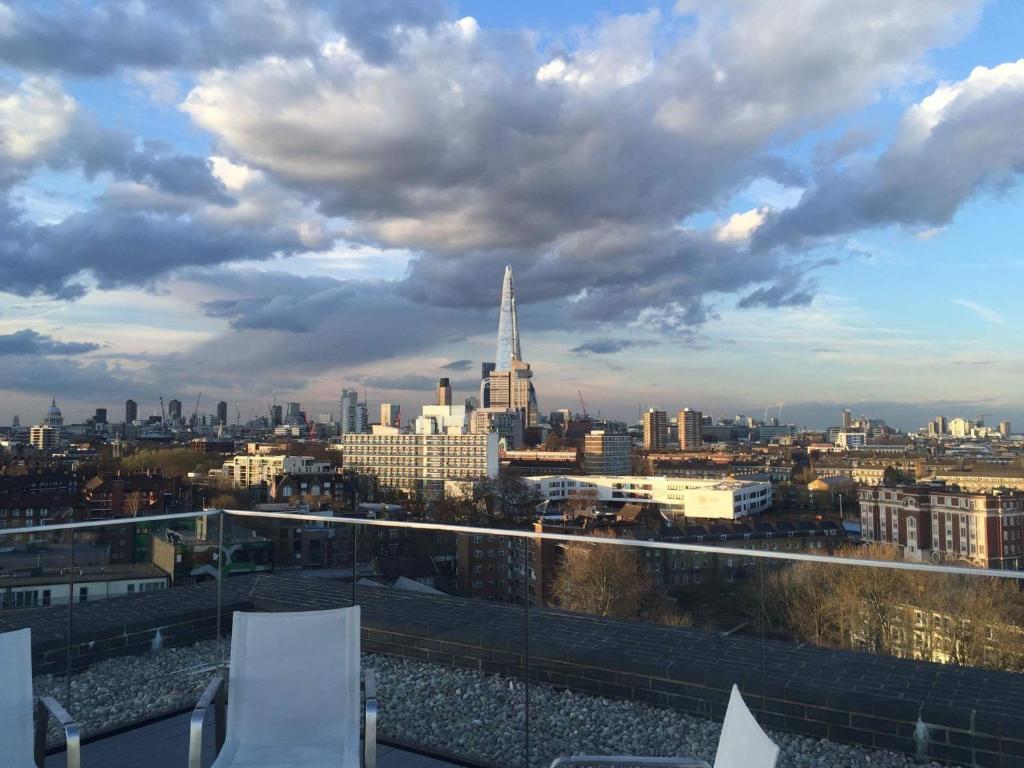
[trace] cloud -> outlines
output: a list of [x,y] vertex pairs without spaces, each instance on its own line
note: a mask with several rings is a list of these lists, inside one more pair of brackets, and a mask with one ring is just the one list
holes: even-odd
[[952,303],[963,307],[969,310],[985,321],[993,324],[1002,325],[1006,325],[1007,321],[1005,317],[996,310],[974,301],[963,299],[953,299]]
[[0,336],[0,356],[74,355],[78,355],[93,351],[99,348],[99,344],[88,342],[61,342],[48,335],[42,334],[32,329],[24,329],[13,333]]
[[315,52],[325,18],[311,3],[282,0],[226,0],[216,3],[194,0],[122,2],[118,0],[103,0],[90,4],[62,0],[45,6],[30,3],[10,8],[0,5],[6,13],[0,25],[0,62],[28,71],[65,72],[76,75],[102,76],[122,68],[155,69],[204,69],[271,55],[301,55]]
[[[791,19],[768,2],[733,2],[726,13],[701,2],[696,30],[686,34],[656,13],[611,17],[581,33],[577,46],[539,52],[529,32],[481,29],[472,20],[429,17],[404,23],[408,4],[387,5],[394,21],[372,22],[372,31],[387,30],[388,48],[378,56],[349,40],[328,44],[315,56],[277,57],[201,73],[182,107],[195,123],[215,136],[222,151],[318,202],[323,213],[344,218],[352,238],[417,252],[403,291],[416,301],[443,306],[490,306],[491,291],[481,291],[478,276],[512,262],[524,302],[572,298],[576,318],[593,318],[613,307],[617,317],[632,317],[652,308],[696,324],[707,319],[706,295],[739,291],[772,280],[783,264],[773,255],[746,258],[736,237],[679,231],[678,221],[713,206],[754,179],[769,178],[790,186],[800,174],[768,151],[777,138],[790,139],[872,97],[880,87],[916,78],[918,60],[929,47],[955,37],[958,24],[970,24],[976,3],[965,0],[920,1],[898,11],[882,0],[859,4],[805,1]],[[767,303],[776,293],[762,291],[751,301]]]
[[449,15],[444,4],[436,0],[377,0],[371,3],[347,2],[339,3],[334,13],[334,20],[339,31],[344,34],[346,42],[362,54],[366,61],[379,65],[386,63],[396,55],[396,39],[398,30],[417,30],[430,29]]
[[976,67],[965,80],[942,85],[904,113],[898,133],[887,149],[875,161],[838,172],[824,170],[817,182],[796,207],[770,216],[754,235],[753,246],[764,250],[777,246],[806,247],[819,239],[868,228],[897,224],[910,227],[923,227],[929,235],[949,223],[962,204],[980,191],[1002,191],[1019,182],[1024,169],[1024,145],[1019,128],[1020,115],[1024,114],[1024,59],[991,67]]
[[[65,137],[73,121],[77,108],[75,101],[63,92],[58,82],[50,78],[29,76],[13,86],[0,77],[0,166],[5,162],[17,164],[27,164],[35,160]],[[0,167],[0,180],[3,172]]]
[[[406,374],[393,376],[367,376],[360,381],[364,386],[379,389],[398,391],[410,391],[431,392],[437,387],[438,379],[423,375],[415,374]],[[479,379],[458,379],[450,381],[452,388],[457,391],[476,390],[479,386]]]
[[612,354],[633,348],[649,346],[659,343],[651,340],[621,339],[607,338],[590,340],[574,347],[569,351],[579,354]]
[[440,367],[445,370],[463,371],[468,370],[473,367],[473,361],[466,359],[458,359],[450,362]]
[[746,243],[756,230],[765,220],[767,209],[759,208],[731,215],[728,220],[715,228],[713,237],[720,242],[729,243]]

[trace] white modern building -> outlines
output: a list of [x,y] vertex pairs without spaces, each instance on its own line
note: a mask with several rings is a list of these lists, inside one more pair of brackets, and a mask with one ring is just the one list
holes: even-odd
[[651,476],[577,475],[552,475],[522,479],[531,483],[550,501],[563,501],[578,497],[588,497],[597,503],[633,503],[657,505],[670,515],[676,517],[719,519],[735,519],[763,512],[772,505],[772,486],[770,482],[729,479],[698,479]]
[[313,474],[328,473],[332,471],[330,462],[319,461],[310,456],[259,455],[247,454],[234,456],[231,460],[222,465],[221,476],[230,480],[234,486],[248,488],[261,485],[270,485],[277,474]]
[[835,443],[838,447],[848,450],[865,447],[867,444],[867,437],[865,433],[860,431],[839,431],[836,437]]

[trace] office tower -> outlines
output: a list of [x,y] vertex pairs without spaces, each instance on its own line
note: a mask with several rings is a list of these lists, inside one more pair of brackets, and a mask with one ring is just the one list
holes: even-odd
[[998,428],[1001,437],[1005,438],[1009,438],[1011,431],[1011,423],[1007,420],[1003,420],[999,422]]
[[341,434],[354,433],[358,433],[362,431],[358,427],[356,407],[358,403],[358,391],[354,389],[343,389],[339,399],[339,415],[338,420],[340,427]]
[[489,380],[481,386],[481,400],[483,407],[518,410],[522,414],[524,429],[539,425],[539,409],[529,364],[522,361],[514,285],[511,266],[507,266],[503,277],[496,357],[493,369],[489,369],[485,363],[482,371],[487,371]]
[[852,429],[853,425],[852,412],[848,409],[842,409],[842,415],[841,426],[844,431],[848,431]]
[[21,425],[20,415],[14,415],[12,422],[12,429],[20,429]]
[[947,434],[949,431],[949,427],[947,417],[943,416],[937,416],[936,419],[937,429],[939,434]]
[[227,404],[224,400],[217,403],[216,409],[217,423],[221,425],[226,425],[228,422],[228,417]]
[[666,412],[650,408],[643,416],[643,424],[644,446],[647,451],[660,451],[665,449],[668,432],[668,421]]
[[484,434],[490,432],[495,432],[503,442],[505,450],[513,450],[521,448],[524,443],[522,416],[518,411],[498,408],[481,408],[473,411],[469,421],[471,434]]
[[283,407],[275,404],[271,406],[271,426],[275,427],[283,424]]
[[182,422],[182,404],[180,400],[176,399],[170,399],[168,406],[168,415],[170,422],[176,424]]
[[491,362],[485,362],[481,364],[480,406],[484,408],[490,407],[490,397],[489,393],[490,379],[490,373],[495,370],[495,363]]
[[368,410],[365,402],[357,402],[355,408],[355,432],[360,433],[365,433],[369,431],[368,416]]
[[492,371],[490,375],[490,386],[489,409],[510,409],[521,413],[524,429],[535,426],[539,423],[539,416],[535,394],[531,380],[532,374],[529,364],[517,360],[512,362],[512,369]]
[[509,264],[505,270],[502,287],[497,346],[495,361],[496,370],[500,371],[509,370],[512,366],[512,362],[522,359],[521,353],[512,269]]
[[304,424],[304,420],[301,415],[301,404],[298,402],[288,402],[286,406],[285,423],[291,426],[301,425]]
[[128,424],[134,423],[138,417],[138,404],[132,399],[128,399],[125,404],[125,423]]
[[380,407],[380,424],[383,426],[391,426],[396,427],[400,426],[399,420],[400,418],[400,407],[398,404],[386,403],[382,403]]
[[437,389],[437,404],[444,406],[452,406],[452,391],[449,378],[443,377],[438,380]]
[[467,414],[479,408],[479,400],[476,395],[472,395],[465,398],[464,403],[465,409],[466,407]]
[[686,408],[678,412],[677,417],[678,440],[681,449],[691,449],[700,448],[703,443],[703,417],[701,411],[694,411]]
[[632,440],[628,434],[615,434],[596,429],[584,437],[584,447],[583,466],[586,474],[601,475],[628,475],[631,471],[631,462]]
[[93,422],[96,424],[107,424],[107,408],[96,408],[94,413]]

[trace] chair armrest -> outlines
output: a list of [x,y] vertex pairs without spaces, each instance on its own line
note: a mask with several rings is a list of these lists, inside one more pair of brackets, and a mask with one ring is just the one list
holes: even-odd
[[215,736],[215,750],[218,754],[223,745],[226,724],[224,714],[224,676],[218,675],[210,681],[194,708],[190,718],[188,768],[200,768],[202,757],[203,729],[207,713],[212,704],[214,710]]
[[36,706],[35,721],[35,756],[36,764],[42,768],[45,758],[47,728],[51,716],[63,728],[66,747],[66,760],[67,768],[80,768],[80,732],[77,724],[65,709],[52,697],[46,696],[40,698]]
[[637,766],[643,768],[711,768],[710,764],[703,760],[686,757],[642,757],[620,756],[579,755],[568,757],[558,757],[551,763],[550,768],[560,768],[577,765],[590,766]]
[[376,768],[376,732],[378,708],[375,674],[373,670],[366,669],[363,675],[364,701],[364,715],[365,719],[364,732],[364,745],[363,768]]

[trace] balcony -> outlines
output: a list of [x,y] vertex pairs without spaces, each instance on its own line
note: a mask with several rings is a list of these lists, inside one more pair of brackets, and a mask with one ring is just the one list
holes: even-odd
[[[584,753],[712,756],[729,689],[737,683],[756,717],[783,749],[779,765],[918,766],[917,757],[940,764],[1012,766],[1024,751],[1024,642],[1011,613],[985,613],[965,595],[978,584],[991,585],[995,595],[1013,597],[1021,575],[902,563],[864,562],[809,554],[556,534],[294,515],[211,511],[133,521],[193,530],[181,562],[169,562],[168,589],[79,602],[80,554],[102,548],[107,524],[75,524],[0,531],[0,547],[48,547],[52,605],[0,610],[0,631],[31,627],[36,692],[55,695],[83,726],[85,765],[185,765],[188,711],[213,673],[226,665],[234,611],[301,611],[361,605],[364,664],[378,673],[383,768],[420,765],[545,766],[559,755]],[[238,533],[281,519],[322,522],[328,534],[320,566],[257,572]],[[501,551],[512,577],[498,601],[473,598],[472,567],[459,568],[458,540],[487,535]],[[381,567],[399,532],[404,572]],[[864,590],[853,602],[835,601],[827,593],[854,587]],[[886,623],[871,622],[871,610],[890,605]],[[0,591],[16,589],[17,576],[0,576]],[[664,569],[656,583],[670,585],[652,589],[651,567]],[[940,611],[930,596],[950,595]],[[923,629],[914,616],[937,616]]]

